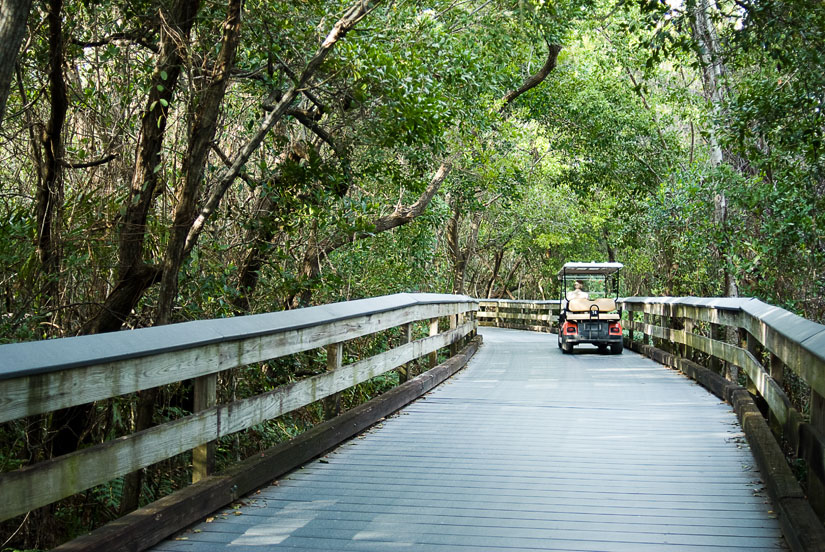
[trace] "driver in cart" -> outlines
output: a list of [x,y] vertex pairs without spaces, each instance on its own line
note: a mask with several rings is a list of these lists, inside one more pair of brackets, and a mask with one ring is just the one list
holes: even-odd
[[582,299],[589,300],[589,294],[583,290],[583,284],[582,280],[577,280],[574,286],[574,290],[567,293],[567,300]]

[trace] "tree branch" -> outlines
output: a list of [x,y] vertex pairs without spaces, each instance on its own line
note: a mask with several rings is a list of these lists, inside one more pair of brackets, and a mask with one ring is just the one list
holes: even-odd
[[107,163],[117,158],[120,154],[111,154],[107,156],[97,160],[88,162],[80,163],[74,163],[66,161],[61,161],[63,167],[71,169],[76,169],[89,168],[102,165]]
[[544,81],[551,71],[555,68],[558,56],[562,48],[561,45],[548,43],[548,57],[541,69],[536,73],[527,78],[523,84],[519,88],[508,93],[503,98],[504,104],[499,111],[502,113],[520,96]]
[[159,49],[158,45],[149,41],[145,38],[144,34],[138,31],[123,32],[114,33],[106,37],[93,41],[85,41],[74,38],[71,39],[71,43],[82,48],[91,48],[103,46],[119,41],[126,41],[135,43],[146,48],[154,53],[158,53]]
[[335,24],[316,53],[306,66],[297,81],[293,83],[263,120],[255,134],[235,156],[231,167],[227,168],[220,176],[212,194],[193,223],[187,237],[184,251],[188,253],[194,246],[206,222],[216,210],[222,198],[252,154],[260,145],[273,126],[280,121],[292,104],[298,94],[302,92],[306,85],[319,68],[336,43],[343,38],[354,26],[375,9],[381,0],[370,1],[359,0]]

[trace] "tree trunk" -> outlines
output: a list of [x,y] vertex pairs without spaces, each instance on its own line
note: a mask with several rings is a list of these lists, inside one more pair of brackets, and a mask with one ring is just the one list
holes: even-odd
[[63,204],[64,186],[64,172],[62,164],[64,160],[64,147],[62,136],[68,106],[63,69],[64,60],[62,22],[62,0],[49,0],[47,18],[48,23],[49,61],[48,71],[50,98],[50,115],[41,139],[42,150],[39,185],[36,192],[37,250],[41,266],[44,283],[42,290],[41,309],[52,309],[57,305],[59,288],[58,282],[60,267],[60,216]]
[[[139,500],[142,488],[143,480],[143,470],[138,470],[128,474],[124,478],[123,488],[121,501],[119,507],[119,515],[122,516],[136,509],[139,505]],[[155,404],[159,393],[159,388],[153,388],[139,392],[135,415],[134,432],[149,428],[152,424]]]
[[452,201],[452,215],[448,221],[446,234],[447,248],[453,267],[453,279],[452,292],[456,294],[464,294],[467,267],[474,252],[480,225],[481,213],[474,213],[470,226],[469,234],[464,249],[460,244],[460,225],[461,217],[457,201]]
[[[692,36],[698,47],[698,56],[702,69],[704,96],[711,105],[713,114],[717,115],[722,108],[723,99],[725,95],[723,79],[726,71],[720,55],[720,48],[718,36],[710,16],[710,7],[707,0],[694,0],[688,3],[690,16]],[[716,137],[716,131],[712,123],[708,129],[709,143],[711,151],[711,163],[715,166],[723,162],[723,153]]]
[[460,214],[456,200],[452,200],[448,198],[448,204],[450,204],[452,213],[447,222],[446,237],[447,252],[453,268],[453,272],[452,293],[461,294],[463,289],[463,271],[464,261],[459,241]]
[[[698,47],[698,55],[702,70],[704,96],[709,103],[715,120],[723,108],[726,94],[724,79],[726,69],[722,59],[719,39],[710,14],[711,7],[708,0],[693,0],[687,4],[690,16],[692,36]],[[736,276],[729,270],[728,263],[731,254],[729,244],[716,252],[722,261],[725,295],[737,298],[739,294]],[[718,142],[716,130],[712,122],[707,130],[712,166],[717,166],[724,162],[736,166],[732,159],[728,159]],[[714,199],[714,222],[726,238],[728,231],[727,227],[728,205],[724,192],[720,192]]]
[[514,264],[508,272],[505,278],[502,280],[503,292],[509,295],[511,299],[515,299],[512,294],[509,290],[510,286],[509,285],[511,281],[512,281],[522,262],[523,258],[524,257],[520,257]]
[[[305,283],[309,284],[320,276],[320,263],[322,259],[341,247],[357,240],[363,239],[410,223],[423,213],[452,169],[452,165],[456,156],[454,154],[442,162],[424,191],[412,205],[398,205],[391,214],[382,216],[375,220],[370,231],[339,233],[317,242],[313,239],[309,244],[302,263],[301,275]],[[297,302],[295,296],[290,302],[293,308],[308,305],[311,299],[311,287],[306,284],[298,295],[301,301]]]
[[[185,51],[200,5],[200,0],[178,0],[167,15],[168,27],[163,26],[158,57],[152,77],[147,106],[142,120],[141,135],[131,187],[132,194],[127,203],[125,216],[121,225],[119,248],[119,280],[100,313],[91,326],[93,332],[117,331],[149,287],[163,277],[162,268],[145,263],[143,248],[146,237],[146,224],[156,191],[161,160],[160,154],[166,132],[170,104],[181,73]],[[126,475],[120,508],[122,515],[138,506],[143,482],[143,470]],[[135,432],[150,428],[158,389],[150,389],[139,393]]]
[[164,260],[155,325],[162,325],[170,322],[172,310],[178,289],[178,275],[185,255],[184,250],[189,230],[196,214],[196,208],[207,158],[216,130],[220,107],[224,98],[240,37],[242,0],[228,0],[227,15],[223,25],[222,47],[213,71],[213,77],[197,101],[198,107],[190,133],[188,149],[183,160],[183,186],[178,191],[177,204],[173,218],[173,224]]
[[1,0],[0,5],[0,129],[5,113],[5,109],[18,54],[22,40],[25,35],[27,18],[31,8],[31,0]]
[[605,226],[602,230],[606,249],[608,257],[608,262],[616,262],[615,250],[612,244],[608,230]]
[[260,271],[263,265],[264,250],[274,237],[275,234],[269,221],[272,212],[277,206],[263,186],[259,186],[260,196],[256,202],[256,206],[250,218],[255,221],[254,226],[248,229],[244,242],[249,245],[239,268],[238,279],[238,287],[239,295],[232,301],[237,314],[244,314],[249,312],[251,307],[250,298],[254,293],[260,278]]
[[496,252],[494,258],[493,268],[491,272],[491,276],[488,282],[485,293],[485,298],[492,298],[492,292],[495,281],[497,279],[500,269],[504,254],[504,249]]
[[120,224],[117,283],[96,315],[83,326],[86,333],[101,333],[119,330],[147,289],[162,277],[162,268],[145,262],[143,249],[147,231],[146,224],[156,192],[159,172],[162,162],[160,154],[165,136],[170,105],[182,70],[183,50],[187,45],[192,28],[200,6],[200,0],[178,0],[168,11],[164,10],[162,18],[166,23],[162,28],[158,56],[152,76],[145,110],[142,118],[140,136],[136,154],[136,162],[131,181],[131,193],[126,202],[125,213]]
[[[41,138],[40,174],[36,196],[37,238],[37,250],[41,265],[43,281],[40,309],[53,309],[53,327],[61,327],[57,317],[60,287],[61,241],[60,230],[64,191],[64,145],[62,137],[68,106],[66,87],[63,71],[64,59],[62,23],[62,0],[50,0],[48,4],[47,20],[48,25],[49,61],[48,71],[50,100],[50,114]],[[49,433],[53,434],[51,456],[59,456],[77,450],[83,435],[88,428],[88,419],[93,407],[92,403],[59,410],[51,416]]]
[[275,124],[283,118],[298,95],[302,93],[323,62],[339,40],[343,39],[357,24],[380,4],[382,0],[374,1],[361,0],[354,5],[335,24],[315,54],[307,64],[301,74],[287,90],[261,123],[254,136],[239,150],[230,166],[221,173],[210,197],[205,204],[189,230],[184,250],[187,254],[194,246],[207,221],[218,207],[224,195],[252,154],[256,151]]

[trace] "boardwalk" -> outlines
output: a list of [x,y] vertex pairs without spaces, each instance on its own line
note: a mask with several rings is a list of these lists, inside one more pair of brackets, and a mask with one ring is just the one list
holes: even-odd
[[156,547],[156,551],[238,551],[289,550],[518,552],[543,550],[641,552],[649,551],[784,550],[781,534],[731,409],[691,381],[627,350],[621,357],[595,354],[595,349],[564,356],[556,347],[554,335],[482,328],[485,344],[464,372],[368,433],[245,500],[238,510],[230,509]]

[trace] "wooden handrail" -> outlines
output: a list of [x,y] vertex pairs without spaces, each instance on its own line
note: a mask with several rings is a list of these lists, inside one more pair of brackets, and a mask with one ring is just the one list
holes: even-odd
[[[429,294],[401,294],[268,314],[178,324],[107,334],[0,346],[0,423],[193,378],[217,378],[218,372],[339,343],[419,321],[428,321],[431,335],[367,358],[259,395],[226,404],[210,404],[208,397],[195,400],[205,407],[190,415],[158,426],[0,475],[0,520],[8,519],[152,464],[307,405],[456,343],[475,333],[478,301],[464,296]],[[451,329],[440,333],[434,321],[449,316]],[[210,392],[207,384],[195,388]]]
[[[709,367],[720,374],[727,365],[729,373],[736,374],[740,368],[747,377],[747,387],[751,393],[762,398],[767,405],[774,430],[793,447],[798,456],[807,459],[810,474],[816,481],[812,481],[809,490],[811,502],[821,513],[825,512],[825,415],[825,326],[807,320],[787,311],[752,298],[634,297],[621,299],[626,319],[624,325],[632,342],[637,331],[644,335],[643,342],[661,340],[677,356],[690,356],[692,349],[707,356]],[[782,387],[782,375],[785,367],[789,368],[811,388],[810,423],[795,408]],[[724,327],[732,329],[736,337],[732,339],[725,336]],[[634,315],[638,312],[645,316],[640,322]],[[767,367],[762,357],[770,358]],[[705,327],[703,332],[697,329],[701,325]]]
[[479,299],[479,309],[476,315],[481,326],[491,326],[545,332],[554,331],[558,324],[558,316],[560,308],[560,300],[516,300],[494,299]]

